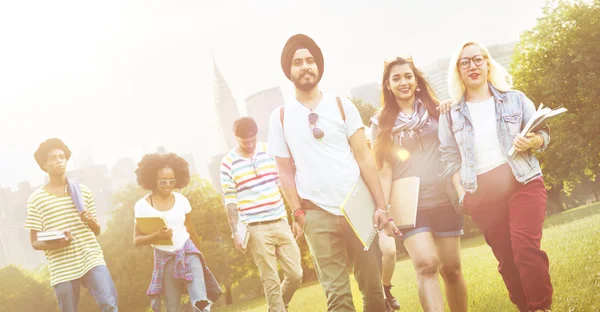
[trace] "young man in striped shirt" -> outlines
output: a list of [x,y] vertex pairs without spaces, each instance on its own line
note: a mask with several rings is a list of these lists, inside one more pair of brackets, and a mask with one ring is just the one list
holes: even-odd
[[[30,238],[32,246],[35,250],[43,250],[49,262],[50,281],[55,291],[59,307],[62,312],[76,312],[78,309],[80,286],[85,286],[95,299],[102,312],[118,312],[117,301],[117,296],[114,284],[103,257],[102,251],[95,236],[100,234],[100,226],[96,218],[96,209],[92,193],[86,186],[80,185],[82,201],[85,208],[80,213],[69,193],[68,181],[65,176],[66,170],[66,164],[72,154],[69,149],[60,139],[52,138],[42,143],[34,155],[36,161],[42,170],[49,174],[49,182],[37,190],[29,197],[25,227],[30,231]],[[38,241],[38,232],[51,230],[64,232],[66,238],[50,241]]]
[[[287,311],[287,307],[302,278],[301,257],[299,249],[288,223],[283,199],[278,186],[278,173],[276,167],[275,159],[266,153],[266,144],[257,142],[256,135],[258,131],[255,121],[247,116],[236,121],[234,125],[234,132],[239,145],[231,151],[223,158],[220,169],[221,182],[226,206],[236,248],[244,252],[244,239],[238,231],[238,222],[244,223],[249,234],[248,248],[260,272],[269,311]],[[277,267],[278,261],[284,272],[284,280],[280,283]]]

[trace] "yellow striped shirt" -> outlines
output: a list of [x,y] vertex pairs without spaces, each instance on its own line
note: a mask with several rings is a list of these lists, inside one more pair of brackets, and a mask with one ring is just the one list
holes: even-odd
[[[99,265],[106,265],[104,260],[102,251],[94,233],[81,219],[77,210],[70,196],[57,196],[46,191],[43,187],[38,189],[29,197],[27,218],[25,224],[25,229],[39,231],[57,230],[62,231],[69,229],[75,238],[68,247],[44,251],[48,260],[51,285],[54,286],[60,283],[74,280],[80,278],[91,269]],[[93,196],[90,190],[85,185],[80,185],[86,209],[96,218],[96,210]]]

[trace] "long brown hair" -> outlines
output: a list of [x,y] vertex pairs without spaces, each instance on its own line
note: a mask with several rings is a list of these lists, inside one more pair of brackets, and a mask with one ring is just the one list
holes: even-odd
[[391,70],[396,65],[409,64],[416,77],[417,87],[421,91],[415,91],[415,97],[421,100],[431,117],[438,120],[439,114],[436,108],[440,103],[429,84],[424,77],[423,73],[415,67],[414,62],[398,57],[397,59],[385,65],[383,74],[382,85],[382,109],[378,112],[379,130],[375,142],[372,142],[374,149],[377,168],[380,169],[383,165],[384,161],[389,161],[392,156],[393,141],[391,139],[391,132],[395,121],[399,113],[399,108],[394,95],[388,87],[388,82]]

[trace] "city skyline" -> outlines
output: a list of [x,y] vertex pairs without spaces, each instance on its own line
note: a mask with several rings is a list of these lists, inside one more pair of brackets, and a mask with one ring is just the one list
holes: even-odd
[[[482,1],[415,3],[397,3],[393,1],[373,1],[367,5],[361,2],[269,1],[257,3],[227,1],[209,6],[195,2],[175,3],[109,1],[98,4],[70,1],[52,4],[37,0],[35,9],[18,2],[0,4],[0,29],[12,29],[4,35],[6,45],[20,48],[0,50],[0,82],[4,90],[0,95],[0,123],[7,134],[0,140],[0,185],[14,188],[20,181],[43,182],[43,174],[31,156],[39,144],[48,137],[60,137],[72,148],[75,160],[88,148],[93,149],[93,162],[111,167],[119,158],[130,157],[136,163],[156,146],[164,146],[179,154],[193,153],[201,176],[207,178],[206,166],[223,145],[222,138],[216,132],[220,127],[214,104],[211,50],[242,115],[247,114],[243,99],[262,90],[280,86],[284,98],[293,94],[293,86],[282,73],[279,63],[281,48],[289,36],[301,32],[312,36],[324,51],[326,69],[320,87],[326,91],[349,97],[351,87],[380,80],[382,61],[385,57],[406,52],[413,54],[417,66],[423,66],[449,55],[457,43],[468,38],[478,39],[489,45],[518,40],[520,33],[532,27],[541,11],[544,1],[507,1],[493,10]],[[480,27],[470,27],[469,18],[481,21]],[[432,20],[413,28],[426,14]],[[77,161],[72,161],[69,169],[77,169]],[[436,6],[436,12],[429,12],[432,4]],[[504,23],[509,15],[512,23]]]

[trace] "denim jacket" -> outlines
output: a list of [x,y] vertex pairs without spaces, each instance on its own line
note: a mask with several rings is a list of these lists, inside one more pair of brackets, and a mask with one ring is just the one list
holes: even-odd
[[[446,168],[442,174],[442,178],[449,178],[460,169],[461,182],[466,191],[472,193],[476,191],[477,187],[476,159],[475,154],[475,139],[470,115],[464,96],[459,103],[453,105],[448,113],[440,116],[438,133],[442,160],[445,164]],[[515,138],[522,130],[535,111],[535,107],[531,100],[520,91],[512,90],[505,92],[499,91],[490,84],[489,87],[495,100],[496,126],[498,136],[502,150],[506,157],[515,177],[519,182],[524,184],[542,175],[541,169],[537,159],[530,150],[518,153],[513,159],[508,154]],[[550,141],[549,128],[545,126],[536,132],[543,138],[543,143],[538,151],[543,151]]]

